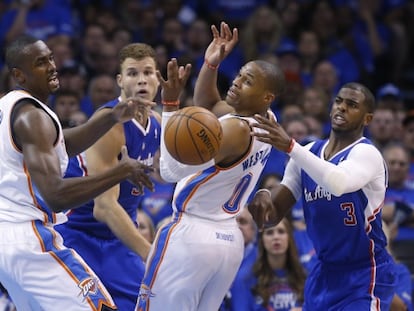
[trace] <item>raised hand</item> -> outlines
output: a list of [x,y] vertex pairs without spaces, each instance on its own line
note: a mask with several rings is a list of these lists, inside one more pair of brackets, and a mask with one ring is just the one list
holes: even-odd
[[230,53],[238,41],[238,29],[234,28],[232,32],[227,23],[221,21],[220,28],[220,33],[214,24],[211,27],[213,38],[205,53],[205,59],[207,63],[213,66],[218,66],[223,59]]
[[122,123],[128,121],[133,118],[143,114],[147,111],[152,107],[156,106],[156,103],[140,97],[134,97],[132,98],[128,98],[124,101],[119,102],[118,104],[114,106],[112,110],[112,114],[114,118],[117,122]]
[[257,114],[254,117],[258,123],[253,123],[252,126],[265,130],[265,132],[252,132],[251,135],[256,137],[260,141],[270,144],[277,149],[285,152],[289,150],[292,141],[290,136],[286,132],[280,124],[273,120],[264,117]]
[[142,194],[145,187],[151,191],[154,191],[154,185],[149,177],[149,173],[154,171],[154,168],[146,165],[134,159],[130,158],[128,154],[127,147],[124,145],[121,149],[121,158],[120,162],[126,162],[130,168],[130,175],[128,180],[135,185],[139,190]]
[[164,79],[159,71],[155,72],[160,83],[162,99],[166,101],[174,101],[178,100],[180,95],[186,84],[191,72],[191,64],[187,64],[184,66],[178,66],[177,59],[173,57],[167,64],[167,80]]

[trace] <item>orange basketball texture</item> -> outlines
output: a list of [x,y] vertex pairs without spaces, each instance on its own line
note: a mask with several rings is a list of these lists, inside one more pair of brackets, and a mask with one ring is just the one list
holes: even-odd
[[222,130],[221,125],[217,117],[210,111],[204,108],[196,106],[190,106],[179,110],[174,114],[170,118],[166,125],[165,130],[164,139],[166,147],[170,154],[178,161],[185,164],[195,165],[202,164],[212,159],[218,152],[220,147],[222,136]]

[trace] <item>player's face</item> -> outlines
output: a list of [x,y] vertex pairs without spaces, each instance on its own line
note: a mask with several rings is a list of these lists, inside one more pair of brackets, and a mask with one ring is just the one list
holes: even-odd
[[27,90],[40,100],[45,101],[49,95],[59,89],[59,82],[53,55],[51,51],[44,42],[40,40],[31,45],[27,46],[27,52],[21,65],[17,70],[17,80],[20,86]]
[[152,101],[155,97],[157,93],[159,85],[159,82],[156,76],[156,64],[154,59],[150,57],[145,57],[145,58],[138,60],[131,58],[127,58],[121,66],[121,73],[117,77],[118,84],[121,89],[121,96],[124,98],[135,97],[139,96]]
[[266,83],[264,74],[254,62],[250,62],[243,66],[238,74],[234,79],[230,88],[227,93],[226,102],[235,108],[237,114],[248,116],[261,111],[269,104],[264,100],[268,92],[265,90]]
[[289,237],[288,232],[285,223],[281,221],[278,225],[265,229],[262,236],[263,241],[263,245],[265,249],[269,255],[274,256],[285,255],[287,252],[289,244]]
[[342,88],[339,92],[334,101],[331,111],[331,118],[332,130],[335,132],[345,132],[362,131],[363,127],[369,123],[372,118],[372,114],[367,112],[367,110],[364,104],[365,96],[361,91],[348,88]]

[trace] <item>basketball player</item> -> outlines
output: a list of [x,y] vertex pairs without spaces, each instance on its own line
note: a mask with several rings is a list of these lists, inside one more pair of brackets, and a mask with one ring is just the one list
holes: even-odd
[[[161,139],[161,158],[160,162],[161,176],[166,180],[177,183],[173,201],[173,220],[159,230],[150,252],[136,310],[149,310],[153,311],[168,310],[188,310],[209,311],[218,309],[235,276],[243,257],[244,247],[243,237],[236,221],[236,216],[240,214],[261,173],[271,149],[271,145],[259,141],[250,136],[253,115],[258,114],[274,119],[274,115],[269,110],[270,104],[280,93],[284,83],[283,73],[272,64],[262,61],[255,61],[247,63],[234,80],[225,101],[221,100],[216,86],[218,65],[232,50],[238,39],[238,29],[231,30],[227,24],[222,22],[220,32],[212,25],[213,40],[205,52],[205,63],[202,67],[195,86],[194,103],[217,112],[217,108],[233,112],[220,117],[220,121],[223,131],[222,144],[216,157],[207,163],[196,166],[184,165],[173,159],[166,149],[164,141]],[[178,109],[177,94],[173,92],[175,84],[179,82],[186,69],[182,67],[178,68],[176,60],[168,62],[168,82],[160,78],[163,94],[162,133],[171,115]]]
[[289,154],[290,158],[280,187],[272,193],[272,198],[264,191],[257,193],[249,208],[261,226],[263,219],[261,213],[267,214],[265,206],[273,208],[268,215],[277,223],[302,195],[304,213],[308,232],[316,251],[318,262],[309,274],[305,290],[305,303],[304,310],[388,310],[394,293],[395,274],[392,260],[386,249],[386,239],[382,230],[381,215],[387,181],[385,164],[380,152],[363,134],[364,127],[372,120],[375,103],[372,93],[364,86],[358,83],[348,83],[341,88],[334,101],[331,112],[331,130],[329,139],[316,141],[304,147],[290,138],[280,125],[272,120],[257,116],[258,123],[255,127],[266,132],[253,132],[254,137],[263,142],[272,144],[276,148]]
[[[149,252],[150,244],[139,232],[136,221],[138,201],[143,189],[132,184],[128,181],[124,181],[87,203],[82,208],[71,211],[68,215],[68,222],[58,226],[57,230],[62,234],[66,245],[75,249],[85,259],[101,280],[111,295],[120,310],[134,310],[140,285],[144,272],[144,262]],[[78,176],[82,174],[94,174],[103,172],[117,165],[122,146],[126,145],[130,157],[148,165],[152,165],[160,144],[161,117],[157,112],[147,109],[133,119],[122,124],[117,124],[90,148],[85,153],[71,159],[67,176]],[[119,97],[103,105],[103,110],[112,109],[118,102],[134,96],[142,97],[150,101],[154,99],[158,91],[159,83],[156,74],[156,65],[155,52],[149,45],[138,43],[133,43],[122,48],[119,53],[120,65],[120,73],[116,76],[121,92]]]
[[[137,108],[146,106],[152,102],[139,98],[121,102],[117,105],[96,115],[86,123],[75,128],[63,131],[56,115],[44,104],[50,94],[60,87],[52,52],[43,41],[27,36],[21,36],[7,47],[5,61],[19,89],[10,92],[0,99],[0,148],[1,152],[0,171],[0,282],[6,288],[18,310],[116,310],[115,304],[107,291],[91,269],[76,252],[64,246],[61,236],[54,230],[53,226],[66,220],[63,210],[74,208],[89,200],[123,180],[127,179],[137,185],[151,186],[151,182],[145,171],[149,167],[128,157],[127,150],[123,149],[120,161],[113,167],[102,173],[79,178],[62,178],[67,165],[68,155],[74,155],[87,148],[114,125],[128,120],[137,113]],[[42,196],[42,201],[36,201],[36,195]]]

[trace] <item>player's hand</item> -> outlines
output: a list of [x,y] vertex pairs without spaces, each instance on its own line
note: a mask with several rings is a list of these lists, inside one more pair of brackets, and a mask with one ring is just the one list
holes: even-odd
[[258,123],[253,123],[252,126],[258,128],[265,130],[265,132],[260,133],[251,131],[251,135],[256,137],[259,141],[270,144],[277,149],[281,151],[286,152],[290,147],[291,142],[291,138],[286,132],[281,125],[274,120],[271,120],[260,115],[257,114],[253,116]]
[[149,174],[154,171],[154,168],[146,165],[136,160],[129,157],[128,152],[126,146],[121,147],[121,158],[120,162],[126,162],[130,168],[130,175],[127,179],[136,186],[142,195],[144,187],[148,189],[152,192],[154,191],[154,185],[151,180]]
[[143,114],[148,112],[147,111],[156,105],[156,103],[140,97],[134,97],[132,98],[128,98],[124,101],[119,102],[118,104],[113,107],[112,112],[113,117],[116,122],[121,123],[128,121],[135,117],[138,117]]
[[167,64],[167,80],[164,79],[159,71],[155,71],[161,87],[161,96],[164,101],[177,101],[186,84],[191,72],[191,64],[187,64],[184,66],[178,66],[177,59],[173,57]]
[[213,38],[205,53],[205,59],[207,63],[214,66],[218,66],[223,59],[230,53],[238,41],[238,29],[234,28],[232,32],[230,28],[227,23],[221,21],[220,28],[220,32],[214,24],[211,27]]
[[271,196],[267,191],[260,191],[255,194],[253,198],[248,205],[248,209],[256,223],[259,231],[262,231],[265,226],[274,225],[278,224],[278,218],[276,213],[276,209],[273,204]]

